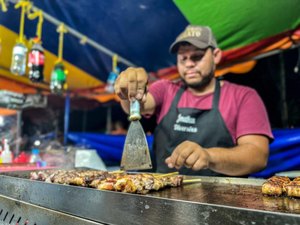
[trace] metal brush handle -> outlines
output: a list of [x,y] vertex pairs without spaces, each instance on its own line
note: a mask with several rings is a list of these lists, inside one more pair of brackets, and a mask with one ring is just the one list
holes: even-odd
[[130,103],[130,113],[129,120],[131,121],[140,120],[141,118],[140,109],[140,105],[139,101],[135,100],[131,100]]

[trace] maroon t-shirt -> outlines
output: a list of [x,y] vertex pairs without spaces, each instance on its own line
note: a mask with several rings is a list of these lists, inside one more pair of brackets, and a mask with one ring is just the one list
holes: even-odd
[[[231,83],[225,80],[221,88],[221,93],[219,107],[222,117],[235,143],[240,136],[251,134],[257,134],[264,135],[273,140],[273,137],[267,113],[264,105],[260,97],[254,89],[244,86]],[[157,120],[158,124],[168,112],[175,95],[182,84],[182,82],[176,82],[176,83],[166,80],[160,80],[153,83],[149,88],[149,92],[153,96],[157,106],[156,110]],[[211,109],[212,105],[213,94],[211,93],[200,96],[195,96],[187,89],[182,95],[177,107],[204,109]]]

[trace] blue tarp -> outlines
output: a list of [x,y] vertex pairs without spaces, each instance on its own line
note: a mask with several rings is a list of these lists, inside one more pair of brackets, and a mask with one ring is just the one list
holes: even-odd
[[268,164],[266,168],[262,171],[258,173],[253,174],[253,176],[258,177],[262,177],[266,178],[271,176],[279,172],[285,171],[300,170],[300,129],[282,129],[280,130],[273,130],[273,135],[274,133],[275,140],[270,146],[270,154]]
[[[97,151],[99,155],[106,163],[111,164],[109,163],[116,164],[120,164],[123,148],[125,141],[125,135],[114,135],[94,133],[83,133],[72,132],[68,133],[68,139],[78,146],[82,146],[83,147],[97,150]],[[150,152],[152,153],[152,147],[153,137],[152,135],[148,135],[146,136],[149,147]]]
[[[286,129],[282,130],[272,130],[275,137],[275,141],[270,145],[270,154],[268,164],[266,168],[262,171],[258,173],[253,174],[250,176],[257,177],[267,178],[278,172],[296,170],[300,170],[300,129]],[[74,144],[97,150],[98,153],[105,162],[119,164],[121,159],[124,144],[125,140],[125,135],[110,135],[94,133],[78,133],[72,132],[68,134],[68,139],[74,143]],[[147,136],[147,139],[151,153],[152,153],[153,136]]]

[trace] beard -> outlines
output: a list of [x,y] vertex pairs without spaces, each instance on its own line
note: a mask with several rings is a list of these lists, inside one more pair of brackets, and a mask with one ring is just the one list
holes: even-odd
[[212,72],[207,76],[203,77],[203,79],[201,81],[193,83],[188,83],[181,77],[182,82],[188,87],[194,89],[200,90],[204,88],[210,83],[214,76],[214,73]]

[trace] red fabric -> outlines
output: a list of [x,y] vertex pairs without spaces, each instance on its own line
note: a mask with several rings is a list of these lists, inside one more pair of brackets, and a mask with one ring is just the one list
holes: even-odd
[[293,34],[298,35],[300,31],[300,28],[296,28],[298,29],[288,31],[268,38],[266,38],[257,42],[240,48],[223,51],[222,58],[220,65],[225,64],[230,61],[232,61],[230,63],[235,60],[240,60],[250,55],[254,52],[260,51],[261,50],[281,40],[282,38],[287,37],[292,37]]
[[9,163],[7,164],[1,164],[0,168],[0,172],[4,172],[21,171],[39,170],[54,169],[57,167],[39,167],[35,165],[29,163],[27,164],[19,163],[21,164],[15,163]]
[[[255,90],[248,87],[234,84],[224,81],[224,84],[221,88],[221,95],[219,104],[219,108],[224,121],[235,143],[238,138],[244,135],[251,134],[260,134],[265,135],[272,139],[273,137],[266,110],[262,101]],[[153,96],[158,107],[156,112],[157,116],[157,123],[159,123],[169,110],[174,97],[179,88],[182,84],[181,82],[173,83],[171,81],[163,80],[159,80],[150,86],[149,91]],[[177,107],[184,107],[202,109],[211,109],[213,95],[212,93],[201,96],[195,96],[188,90],[183,93]]]

